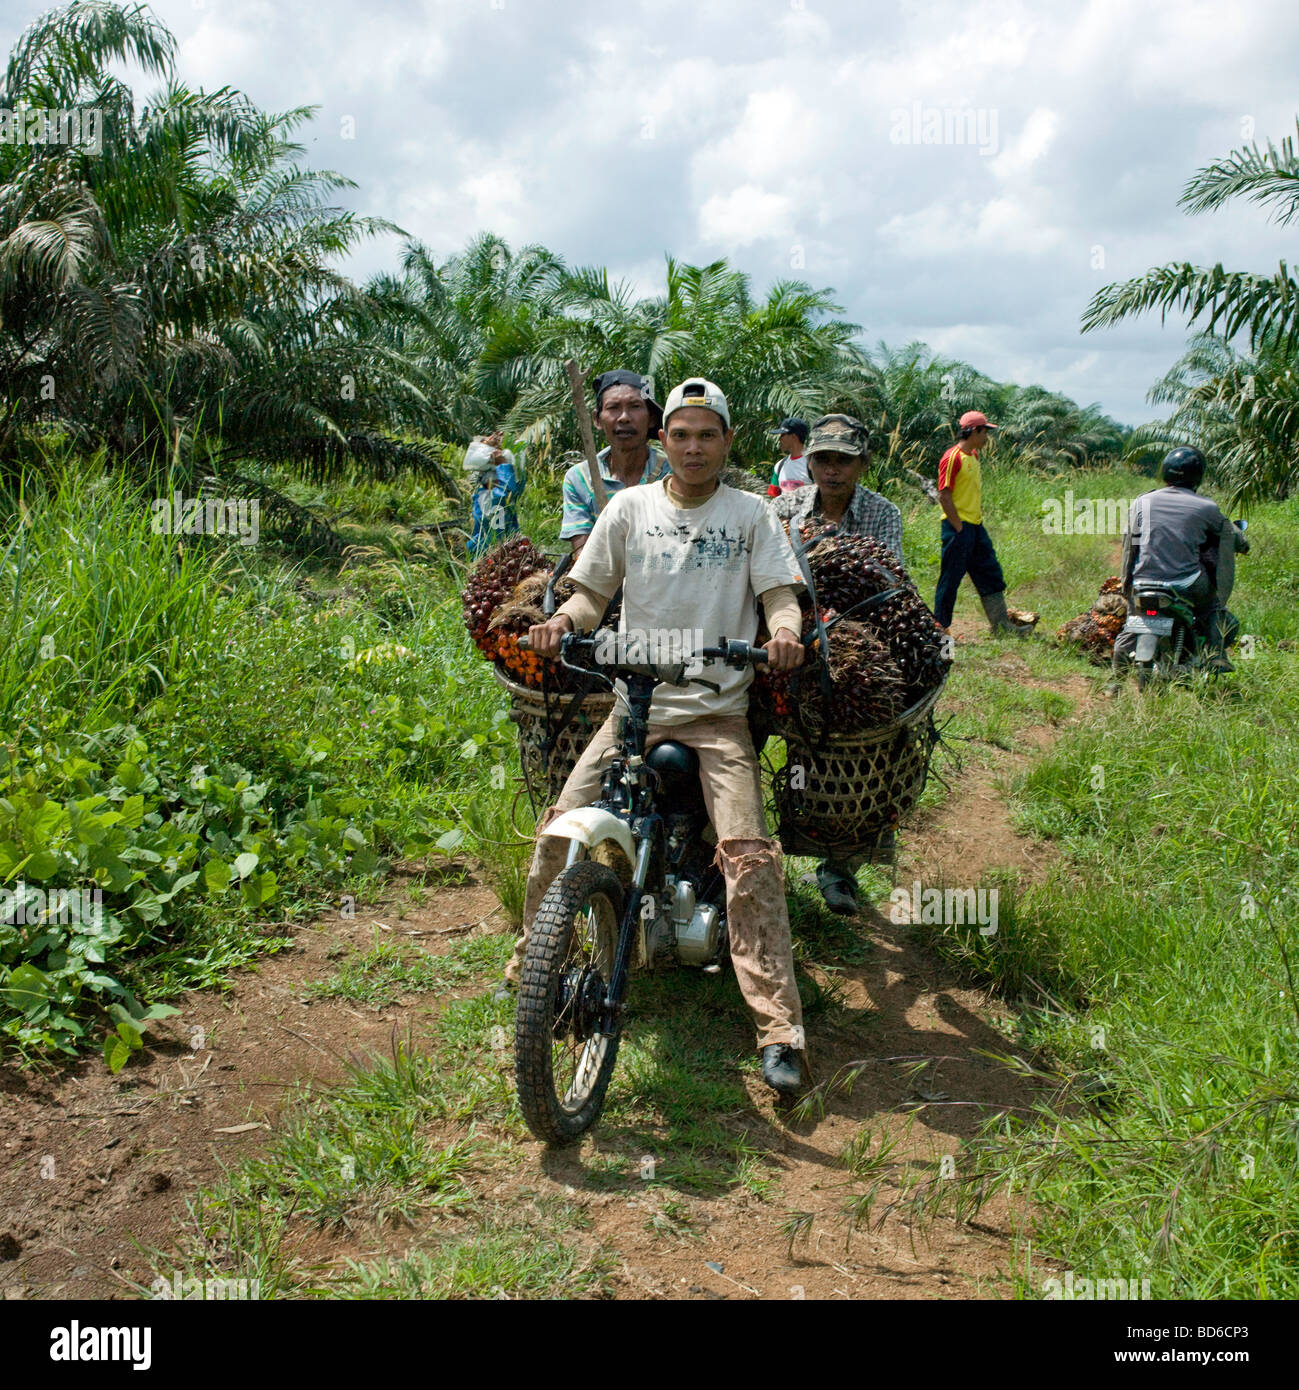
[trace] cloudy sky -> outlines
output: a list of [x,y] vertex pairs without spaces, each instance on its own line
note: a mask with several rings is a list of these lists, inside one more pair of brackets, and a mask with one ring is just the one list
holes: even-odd
[[[786,276],[831,288],[867,342],[920,339],[1001,379],[1042,383],[1133,424],[1150,416],[1143,395],[1183,347],[1184,326],[1146,320],[1082,338],[1077,325],[1088,298],[1102,285],[1174,259],[1272,271],[1281,257],[1299,259],[1294,236],[1249,207],[1190,219],[1175,204],[1193,170],[1250,139],[1293,135],[1299,104],[1299,7],[1285,1],[1122,0],[856,3],[852,0],[626,0],[622,5],[550,0],[155,0],[151,8],[179,39],[178,78],[210,89],[231,84],[268,109],[317,104],[319,115],[303,136],[311,165],[339,170],[359,183],[348,205],[391,220],[444,257],[481,229],[552,248],[571,264],[603,264],[647,293],[661,286],[664,252],[695,262],[729,256],[761,289]],[[0,37],[6,46],[46,5],[0,0]],[[356,276],[396,265],[396,239],[370,242],[349,267]]]

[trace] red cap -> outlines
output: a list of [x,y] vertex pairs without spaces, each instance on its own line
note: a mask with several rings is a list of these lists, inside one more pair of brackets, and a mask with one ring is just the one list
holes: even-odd
[[959,418],[959,429],[985,427],[991,430],[999,427],[989,423],[985,414],[978,411],[968,411]]

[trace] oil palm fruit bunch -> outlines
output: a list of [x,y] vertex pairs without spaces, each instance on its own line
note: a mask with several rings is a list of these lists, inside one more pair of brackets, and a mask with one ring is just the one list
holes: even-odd
[[[518,536],[488,552],[475,568],[462,594],[466,625],[477,648],[513,681],[538,689],[543,685],[559,694],[574,687],[574,676],[559,663],[520,649],[519,638],[533,625],[545,621],[544,599],[552,574],[551,562],[525,537]],[[577,592],[574,583],[565,575],[553,583],[556,607]],[[621,601],[609,607],[602,623],[617,626]]]
[[1119,576],[1112,576],[1105,580],[1091,609],[1064,624],[1057,634],[1057,643],[1080,647],[1094,664],[1103,665],[1108,664],[1112,656],[1116,637],[1123,627],[1127,614],[1127,604],[1121,592],[1122,586]]
[[461,595],[466,626],[472,639],[481,652],[491,660],[496,654],[494,642],[488,640],[489,624],[497,608],[505,602],[520,582],[535,572],[548,569],[547,559],[526,536],[516,536],[489,551],[478,561]]
[[[819,604],[843,612],[889,588],[900,587],[904,591],[862,615],[860,622],[882,645],[904,680],[906,703],[910,705],[941,683],[952,660],[945,654],[942,631],[896,556],[882,543],[869,537],[825,535],[813,544],[807,554]],[[846,621],[857,622],[851,615]]]
[[[906,683],[899,668],[867,624],[841,619],[834,609],[823,609],[820,616],[827,629],[829,684],[828,700],[822,683],[819,663],[812,658],[794,673],[775,673],[761,666],[753,688],[760,707],[776,731],[789,730],[797,712],[799,731],[817,733],[873,728],[893,721],[906,705]],[[812,612],[804,614],[803,638],[812,636],[815,626]]]
[[[557,690],[565,688],[569,681],[569,673],[557,663],[520,649],[519,638],[533,625],[545,621],[544,600],[551,576],[550,568],[546,567],[527,576],[516,585],[504,602],[499,605],[489,621],[487,635],[490,655],[507,675],[521,683],[538,689],[543,684],[543,668],[550,668],[551,687]],[[563,602],[575,592],[575,585],[564,576],[554,583],[556,605]]]

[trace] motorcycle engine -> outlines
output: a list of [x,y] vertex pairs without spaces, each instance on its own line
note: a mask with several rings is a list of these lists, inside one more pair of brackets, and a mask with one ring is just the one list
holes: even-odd
[[722,920],[717,908],[711,904],[697,904],[694,884],[687,880],[681,879],[670,885],[672,894],[669,917],[674,935],[677,959],[684,965],[705,966],[716,960],[721,938]]
[[653,969],[675,964],[714,968],[725,938],[725,921],[717,907],[709,903],[697,904],[695,884],[687,879],[668,876],[664,885],[666,900],[664,911],[642,918],[640,929],[641,961],[646,968]]

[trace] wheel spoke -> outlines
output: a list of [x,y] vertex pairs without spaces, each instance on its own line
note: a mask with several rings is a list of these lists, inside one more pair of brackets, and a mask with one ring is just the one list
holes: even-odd
[[[580,988],[587,987],[587,971],[598,971],[601,981],[606,985],[611,972],[616,929],[607,901],[602,898],[587,902],[575,916],[568,952],[562,968],[562,978],[569,986],[567,997],[556,1015],[556,1025],[565,1024],[562,1037],[555,1039],[552,1056],[555,1090],[565,1110],[580,1109],[599,1072],[607,1040],[597,1033],[592,1036],[579,995]],[[587,1029],[587,1037],[578,1037],[583,1021]]]

